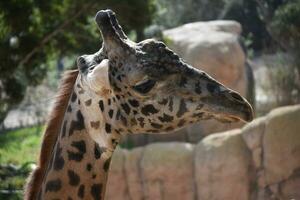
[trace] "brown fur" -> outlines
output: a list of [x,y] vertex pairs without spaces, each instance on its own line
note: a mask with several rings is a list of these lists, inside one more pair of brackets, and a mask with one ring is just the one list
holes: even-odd
[[68,105],[69,99],[72,93],[75,82],[78,74],[78,70],[73,70],[65,73],[61,82],[61,86],[60,86],[52,112],[51,112],[43,138],[41,148],[39,159],[36,169],[32,172],[28,179],[25,189],[24,200],[35,200],[39,191],[43,178],[45,172],[52,153],[52,151],[60,131],[65,112]]

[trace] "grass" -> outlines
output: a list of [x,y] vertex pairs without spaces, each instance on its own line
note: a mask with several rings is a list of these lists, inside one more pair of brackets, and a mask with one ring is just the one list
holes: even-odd
[[26,178],[31,171],[31,167],[30,163],[36,162],[40,147],[42,136],[42,126],[36,126],[34,127],[26,128],[10,131],[0,134],[0,199],[15,200],[22,200],[22,189],[25,183]]
[[0,164],[7,163],[18,165],[22,165],[29,162],[35,162],[37,158],[40,147],[41,142],[42,126],[36,126],[34,127],[26,128],[10,131],[0,134]]

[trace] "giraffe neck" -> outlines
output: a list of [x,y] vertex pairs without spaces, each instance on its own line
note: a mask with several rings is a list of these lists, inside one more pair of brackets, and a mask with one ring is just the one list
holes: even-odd
[[[108,171],[113,152],[121,136],[119,131],[111,127],[111,123],[118,124],[118,122],[113,120],[115,115],[112,100],[105,98],[101,98],[95,99],[85,93],[79,85],[76,85],[69,102],[60,133],[53,150],[52,156],[48,165],[39,194],[42,199],[89,199],[100,200],[104,199],[104,195],[106,186]],[[104,112],[105,109],[109,112]]]

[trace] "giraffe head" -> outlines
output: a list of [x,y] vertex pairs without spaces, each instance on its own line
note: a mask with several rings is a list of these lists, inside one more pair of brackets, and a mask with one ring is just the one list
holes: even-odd
[[253,118],[253,112],[251,107],[247,100],[237,93],[221,84],[204,72],[193,67],[184,62],[179,56],[174,53],[162,42],[154,40],[147,40],[137,43],[130,41],[124,33],[119,25],[113,12],[109,10],[97,12],[95,20],[102,34],[103,40],[103,45],[99,52],[92,55],[86,55],[79,57],[77,61],[84,89],[90,91],[90,93],[108,98],[115,104],[115,111],[114,120],[120,120],[129,133],[150,133],[167,132],[201,120],[212,118],[225,122],[246,121],[251,121]]

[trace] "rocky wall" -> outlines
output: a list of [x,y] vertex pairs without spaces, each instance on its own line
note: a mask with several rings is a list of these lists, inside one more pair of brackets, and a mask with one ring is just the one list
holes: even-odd
[[267,116],[256,119],[242,128],[214,134],[208,136],[195,145],[177,142],[163,143],[155,143],[128,151],[120,149],[114,154],[106,194],[106,199],[113,200],[145,200],[150,199],[161,200],[193,200],[197,199],[204,200],[249,200],[294,199],[300,199],[300,105],[274,109]]

